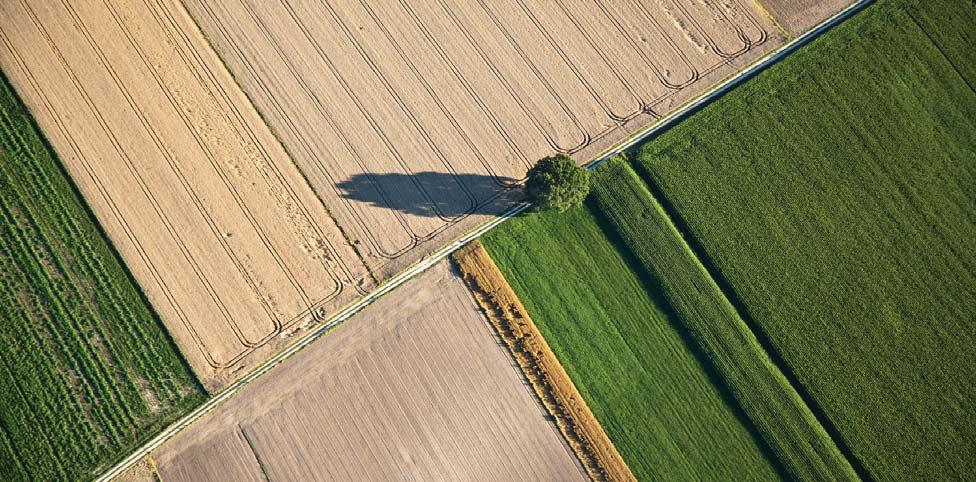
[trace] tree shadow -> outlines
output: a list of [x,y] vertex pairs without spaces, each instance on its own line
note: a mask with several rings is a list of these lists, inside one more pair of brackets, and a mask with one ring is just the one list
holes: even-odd
[[396,210],[405,214],[427,217],[453,218],[471,214],[497,214],[497,208],[489,200],[516,185],[520,181],[512,178],[475,174],[459,174],[432,172],[422,172],[413,174],[389,173],[378,174],[374,173],[358,174],[336,184],[341,196],[346,199],[367,203],[372,206]]

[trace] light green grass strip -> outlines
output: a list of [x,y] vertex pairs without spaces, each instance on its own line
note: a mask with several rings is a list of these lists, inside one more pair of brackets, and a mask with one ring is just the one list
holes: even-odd
[[757,339],[684,240],[665,212],[633,170],[624,162],[612,161],[598,171],[593,194],[596,203],[636,260],[656,284],[684,327],[699,346],[715,369],[724,379],[731,393],[789,473],[798,480],[856,480],[857,476],[849,463],[796,391],[769,357]]
[[531,213],[518,216],[482,237],[482,242],[524,305],[606,432],[639,480],[777,480],[777,463],[751,425],[681,331],[666,304],[606,234],[591,209],[578,209],[563,213]]

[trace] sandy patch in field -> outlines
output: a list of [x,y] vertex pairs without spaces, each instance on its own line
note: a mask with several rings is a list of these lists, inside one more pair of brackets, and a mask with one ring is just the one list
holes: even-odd
[[310,323],[313,317],[357,296],[356,283],[367,273],[325,209],[179,4],[162,0],[57,0],[38,2],[12,0],[0,2],[0,65],[29,107],[101,223],[203,382],[214,390],[285,342],[288,334]]
[[777,22],[793,36],[797,36],[803,33],[852,4],[854,0],[757,0],[774,18]]
[[351,480],[584,480],[579,466],[501,346],[463,283],[444,261],[381,300],[254,383],[158,450],[159,473],[166,482],[196,480]]
[[782,43],[781,34],[753,2],[745,0],[670,0],[597,2],[590,0],[517,0],[506,2],[443,0],[336,1],[332,0],[186,0],[186,6],[323,199],[381,277],[398,271],[512,202],[505,188],[518,180],[534,160],[561,150],[586,160]]

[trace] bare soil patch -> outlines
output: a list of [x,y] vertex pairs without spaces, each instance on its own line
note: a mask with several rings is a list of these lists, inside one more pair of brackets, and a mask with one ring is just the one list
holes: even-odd
[[159,472],[167,482],[192,480],[392,480],[585,480],[579,465],[497,339],[461,279],[445,261],[379,301],[352,320],[276,368],[272,376],[260,378],[215,411],[164,445],[157,453]]
[[854,0],[757,0],[790,35],[797,36],[803,33],[852,4]]
[[593,480],[632,481],[636,479],[591,411],[511,287],[481,244],[476,240],[455,253],[453,257],[463,274],[464,280],[499,336],[505,343],[539,398],[555,420],[564,436]]
[[264,358],[291,333],[312,322],[318,314],[357,295],[357,283],[367,272],[324,208],[180,5],[164,0],[67,0],[44,2],[13,0],[0,3],[0,65],[30,108],[90,206],[201,379],[211,390],[221,387],[243,369]]
[[496,2],[447,0],[374,2],[321,0],[266,2],[243,0],[188,0],[184,3],[235,76],[373,268],[382,277],[394,273],[435,249],[438,245],[510,205],[513,193],[508,190],[535,160],[559,151],[587,160],[783,42],[778,30],[752,1],[740,0],[687,2],[675,0],[600,2],[563,0]]

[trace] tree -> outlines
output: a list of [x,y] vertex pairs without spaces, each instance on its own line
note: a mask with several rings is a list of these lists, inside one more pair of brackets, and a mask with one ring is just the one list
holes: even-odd
[[590,173],[586,168],[579,165],[570,157],[564,153],[540,159],[533,167],[528,170],[525,188],[529,200],[540,210],[550,210],[554,209],[561,212],[582,205],[590,190]]

